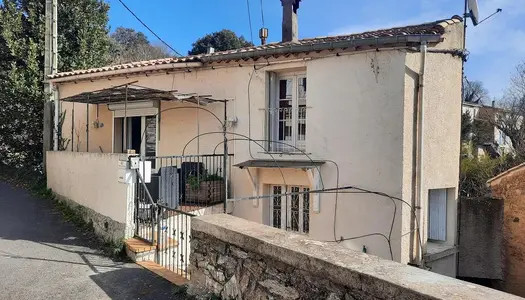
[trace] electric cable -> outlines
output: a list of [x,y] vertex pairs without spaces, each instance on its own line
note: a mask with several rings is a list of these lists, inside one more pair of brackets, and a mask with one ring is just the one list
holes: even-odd
[[[263,142],[274,143],[284,145],[291,147],[295,150],[300,152],[302,155],[306,156],[312,165],[312,167],[315,163],[311,156],[304,151],[297,147],[288,143],[280,141],[273,141],[269,139],[252,139],[248,137],[246,138],[237,138],[229,139],[234,141],[237,140],[247,140],[259,142]],[[324,188],[324,181],[319,166],[315,166],[315,167],[318,172],[320,177],[321,184]],[[218,147],[220,145],[224,143],[224,141],[220,141],[215,147],[213,153],[214,154],[215,154]],[[254,159],[254,157],[251,158]]]
[[118,1],[141,23],[150,33],[151,33],[160,41],[170,49],[176,54],[180,56],[184,56],[181,54],[167,43],[146,24],[121,0]]
[[265,26],[264,15],[263,0],[260,0],[260,7],[261,13],[262,27],[264,28]]
[[252,45],[253,43],[253,34],[252,25],[251,16],[249,0],[246,0],[247,4],[247,9],[249,25],[251,41]]

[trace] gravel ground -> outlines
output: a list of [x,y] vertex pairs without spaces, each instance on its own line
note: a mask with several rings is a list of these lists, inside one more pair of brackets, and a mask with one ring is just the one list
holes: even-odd
[[174,295],[174,285],[133,263],[116,262],[103,255],[91,241],[90,235],[82,232],[74,226],[64,221],[60,212],[56,211],[50,201],[34,197],[24,190],[0,181],[0,299],[159,299],[182,299],[186,297]]

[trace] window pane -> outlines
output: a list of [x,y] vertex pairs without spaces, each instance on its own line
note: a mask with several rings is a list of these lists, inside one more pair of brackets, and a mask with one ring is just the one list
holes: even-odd
[[[292,194],[291,197],[291,231],[299,231],[299,194]],[[299,187],[292,187],[291,190],[292,193],[299,193],[300,189]]]
[[306,99],[306,77],[299,77],[298,80],[298,98],[301,99]]
[[[281,196],[274,196],[273,199],[273,206],[272,210],[273,218],[272,226],[277,228],[281,228],[281,210],[282,206]],[[281,186],[273,186],[273,195],[277,195],[281,194],[282,190],[281,191]]]
[[292,97],[292,89],[293,83],[291,79],[286,79],[284,80],[280,80],[279,83],[279,99],[291,99]]
[[[303,201],[303,233],[309,233],[309,218],[310,200],[309,193],[306,193],[302,195]],[[303,192],[307,192],[311,189],[307,188],[304,188]]]
[[[292,110],[292,101],[288,100],[283,101],[279,101],[279,114],[278,141],[291,141],[292,137],[292,120],[293,122],[292,115],[293,117]],[[284,144],[280,146],[285,146]]]

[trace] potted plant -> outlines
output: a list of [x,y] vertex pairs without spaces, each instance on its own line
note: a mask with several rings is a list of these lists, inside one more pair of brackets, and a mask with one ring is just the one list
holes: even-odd
[[201,174],[199,175],[191,175],[187,177],[185,187],[185,199],[187,204],[207,205],[219,203],[225,200],[226,195],[225,191],[224,178],[216,174]]

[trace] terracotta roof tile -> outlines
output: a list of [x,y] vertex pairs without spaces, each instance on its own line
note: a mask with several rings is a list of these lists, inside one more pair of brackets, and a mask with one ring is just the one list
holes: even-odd
[[49,78],[57,78],[110,71],[168,64],[190,62],[199,62],[204,60],[209,57],[218,57],[238,53],[247,53],[266,49],[285,48],[289,46],[300,45],[315,45],[341,41],[388,37],[412,35],[443,35],[447,26],[453,24],[463,22],[462,18],[458,16],[453,16],[452,18],[426,23],[386,29],[382,29],[353,34],[343,35],[308,38],[302,39],[297,42],[281,42],[224,51],[217,52],[209,54],[194,55],[183,57],[177,57],[135,62],[128,63],[84,70],[76,70],[68,72],[63,72],[50,76]]

